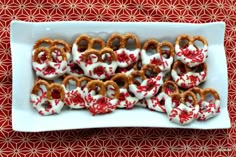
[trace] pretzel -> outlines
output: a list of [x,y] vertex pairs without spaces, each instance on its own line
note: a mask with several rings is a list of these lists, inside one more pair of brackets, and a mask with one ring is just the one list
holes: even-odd
[[71,49],[69,44],[62,40],[53,40],[52,45],[51,43],[51,47],[55,46],[58,47],[63,46],[63,49],[67,56],[67,59],[69,59],[71,53]]
[[[159,67],[153,64],[146,64],[148,65],[144,65],[141,70],[143,71],[146,77],[148,77],[148,78],[157,76],[160,72],[161,74],[161,71]],[[151,72],[151,74],[146,73],[148,72]]]
[[68,62],[67,61],[67,66],[66,73],[70,75],[71,74],[75,75],[75,76],[79,77],[83,76],[82,73],[83,75],[83,71],[76,66],[76,65],[73,61],[72,53],[71,50],[71,46],[66,42],[62,40],[54,40],[51,45],[52,47],[54,46],[59,47],[63,49],[66,55],[67,60]]
[[[175,50],[176,54],[175,56],[177,60],[179,60],[185,64],[186,64],[191,67],[193,67],[202,63],[204,63],[208,55],[208,43],[206,39],[204,37],[200,36],[196,36],[190,37],[190,36],[186,34],[182,34],[177,37],[175,44]],[[196,40],[201,41],[203,44],[204,45],[202,49],[198,48],[194,43]],[[188,42],[187,46],[185,47],[181,47],[180,43],[181,41],[182,40],[187,40]]]
[[87,83],[91,81],[93,79],[91,79],[87,77],[83,77],[79,78],[79,85],[81,88],[83,90]]
[[[97,80],[92,80],[86,85],[85,90],[84,88],[86,94],[85,98],[85,102],[86,100],[88,110],[94,115],[97,114],[103,114],[111,112],[115,110],[117,106],[119,95],[119,88],[117,84],[116,86],[116,83],[112,81],[108,81],[104,82]],[[114,95],[110,94],[107,92],[107,88],[109,88],[109,86],[112,86],[114,91]],[[95,92],[99,89],[98,93]]]
[[165,105],[167,104],[171,104],[171,97],[165,93],[163,92],[160,93],[150,98],[145,98],[144,100],[144,104],[146,104],[146,105],[149,110],[161,112],[166,112]]
[[[115,54],[113,50],[109,48],[103,48],[103,49],[99,51],[94,49],[88,50],[87,50],[85,54],[84,52],[83,59],[80,63],[80,67],[83,69],[84,73],[84,75],[94,79],[105,79],[109,78],[115,74],[115,71],[117,67],[117,59]],[[102,56],[108,54],[110,55],[107,58],[108,64],[105,59],[106,58],[102,58]]]
[[[157,66],[156,69],[152,69],[156,72],[160,72],[153,76],[152,75],[149,79],[146,75],[145,76],[147,68],[143,68],[142,70],[138,71],[134,71],[130,74],[129,79],[129,91],[135,95],[138,99],[149,98],[157,94],[158,91],[163,82],[163,74]],[[141,82],[137,81],[135,78],[136,78],[139,77],[141,78]]]
[[[189,91],[187,91],[181,94],[179,93],[175,93],[171,94],[171,99],[172,103],[165,103],[165,105],[166,111],[170,121],[182,125],[186,125],[192,122],[196,119],[198,118],[199,106],[197,103],[197,100],[194,93]],[[191,97],[191,98],[189,101],[188,98]]]
[[[170,42],[164,41],[161,43],[154,39],[148,39],[144,44],[141,53],[142,65],[151,64],[153,64],[157,66],[161,69],[161,71],[165,72],[169,72],[171,68],[172,62],[173,64],[174,52],[174,48],[172,44]],[[147,54],[147,51],[151,46],[157,53],[150,55]],[[166,46],[170,49],[169,51],[161,49]]]
[[[166,112],[165,105],[166,103],[170,103],[171,101],[170,94],[173,93],[179,93],[179,90],[176,84],[172,81],[166,81],[162,84],[161,93],[157,94],[150,98],[145,98],[142,103],[143,103],[142,106],[145,105],[151,110],[154,111],[162,112]],[[172,88],[174,89],[170,89],[170,85]]]
[[[76,58],[76,55],[75,54],[81,53],[85,51],[90,47],[91,47],[91,38],[87,35],[85,34],[81,34],[83,35],[78,36],[73,44],[72,49],[73,58]],[[82,40],[85,40],[87,43],[88,44],[87,47],[86,47],[79,45]]]
[[[41,47],[37,49],[36,48],[34,54],[32,58],[33,62],[38,62],[36,63],[42,64],[43,67],[47,67],[46,66],[46,60],[52,60],[51,57],[49,49],[44,47]],[[45,66],[43,66],[44,64]]]
[[[47,96],[49,100],[58,99],[62,100],[62,101],[64,100],[65,92],[62,86],[61,85],[56,83],[54,83],[50,84],[50,85],[47,92]],[[51,95],[55,92],[54,90],[58,91],[55,93],[58,95]],[[57,93],[58,92],[60,93]]]
[[[67,67],[67,59],[63,49],[56,46],[54,46],[49,48],[41,47],[35,50],[35,52],[33,56],[33,68],[36,72],[36,75],[42,78],[49,80],[53,80],[65,74]],[[40,57],[38,56],[42,54],[42,53],[46,55],[45,58],[47,58],[43,61],[39,59]],[[59,53],[61,54],[58,54]]]
[[204,100],[203,95],[203,90],[201,88],[197,87],[192,87],[194,88],[191,88],[187,91],[193,92],[195,95],[197,99],[197,103],[201,106],[201,102]]
[[[119,99],[120,91],[119,90],[119,86],[113,81],[109,80],[105,82],[104,81],[104,85],[106,89],[106,96],[112,99]],[[115,90],[114,91],[114,93],[110,92],[110,90]],[[111,89],[108,87],[111,86],[112,86]]]
[[[200,121],[205,121],[213,117],[217,116],[220,112],[220,97],[217,91],[211,88],[209,88],[201,89],[197,87],[193,88],[189,90],[192,91],[199,95],[200,97],[198,102],[200,107],[198,119]],[[207,100],[207,95],[210,94],[213,96],[214,100],[215,101],[209,100],[211,101]]]
[[179,93],[179,89],[177,85],[175,84],[176,83],[170,80],[168,80],[164,82],[162,86],[161,92],[163,92],[167,94],[168,95],[170,95],[174,93]]
[[[34,45],[33,48],[33,55],[34,53],[34,52],[36,49],[44,47],[44,48],[48,48],[56,46],[58,47],[63,46],[63,49],[67,56],[67,59],[69,59],[71,51],[71,49],[68,43],[62,40],[53,40],[49,38],[42,38],[38,40],[37,40]],[[45,44],[44,43],[49,45],[47,46],[40,46],[43,44]]]
[[[123,36],[117,33],[113,33],[109,38],[107,41],[107,47],[109,47],[115,51],[121,48],[124,48],[124,43]],[[113,45],[113,41],[116,39],[120,40],[119,41],[119,46]]]
[[165,105],[167,103],[171,103],[171,99],[170,95],[173,93],[179,93],[179,90],[177,86],[174,82],[169,80],[170,81],[165,81],[162,85],[161,92],[159,94],[152,96],[154,97],[149,98],[145,98],[143,103],[151,110],[154,111],[162,112],[166,112]]
[[[166,112],[165,105],[167,103],[171,103],[171,101],[170,94],[175,93],[179,93],[179,90],[177,86],[173,81],[169,80],[167,80],[162,84],[161,93],[157,93],[159,94],[152,96],[154,97],[146,98],[145,98],[139,101],[136,105],[137,106],[147,107],[149,110],[161,112]],[[169,86],[173,87],[172,88],[171,90]]]
[[48,90],[49,86],[48,82],[44,80],[39,80],[37,81],[36,81],[32,89],[32,93],[31,91],[32,94],[37,94],[39,92],[43,93],[41,94],[45,96],[46,96],[46,92],[44,91],[42,90],[44,89],[41,89],[40,85],[43,85],[45,87],[46,91]]
[[[33,106],[38,112],[39,114],[44,115],[49,115],[57,113],[60,113],[62,108],[64,105],[63,101],[64,97],[64,91],[60,84],[53,83],[49,85],[45,80],[39,80],[37,81],[36,81],[32,89],[30,100],[30,101]],[[59,95],[58,97],[58,95],[52,96],[52,92],[55,92],[55,90],[59,90],[57,91]],[[40,95],[38,95],[38,93],[40,90],[42,94]],[[41,86],[43,85],[45,89],[44,90]],[[54,97],[56,96],[56,98]]]
[[[137,36],[133,34],[129,33],[127,33],[122,36],[121,35],[116,33],[116,34],[111,35],[109,39],[108,38],[107,46],[112,48],[114,49],[117,56],[117,61],[118,67],[124,68],[129,66],[134,63],[138,61],[140,53],[140,42]],[[134,50],[128,50],[126,47],[127,43],[129,39],[133,39],[134,40],[136,49]],[[112,43],[117,37],[120,41],[120,47],[118,48],[114,48],[112,45]]]
[[[91,80],[85,77],[80,78],[80,79],[72,75],[68,75],[70,76],[65,77],[62,83],[64,85],[62,85],[65,91],[65,97],[64,101],[66,105],[67,105],[71,108],[79,109],[84,108],[85,108],[86,104],[85,105],[84,95],[85,97],[84,93],[81,83],[82,85],[82,81],[90,82],[89,81]],[[71,90],[67,88],[67,84],[68,85],[70,80],[73,80],[75,82],[76,88]]]
[[37,40],[34,45],[33,48],[33,53],[31,54],[34,54],[34,51],[39,48],[45,47],[45,46],[42,46],[42,44],[48,44],[48,46],[46,46],[46,48],[48,48],[52,45],[53,41],[52,39],[48,38],[42,38],[38,40]]
[[123,47],[125,48],[127,44],[129,39],[133,39],[135,42],[135,46],[138,50],[139,49],[141,48],[139,39],[138,38],[136,35],[130,33],[126,33],[126,35],[125,33],[123,39],[124,37],[124,43]]
[[97,44],[101,47],[100,48],[99,50],[103,49],[105,47],[105,43],[103,39],[99,38],[93,38],[89,44],[89,47],[87,48],[92,49],[96,49],[95,46],[95,44]]
[[[180,61],[176,61],[173,66],[171,73],[172,78],[178,86],[185,89],[189,89],[189,88],[197,86],[201,83],[205,81],[207,74],[207,64],[205,63],[203,63],[195,67],[194,68],[196,69],[191,69],[186,65],[185,65]],[[177,70],[182,70],[183,72],[180,71],[180,72]],[[200,68],[200,72],[199,70]]]
[[132,109],[134,105],[138,102],[138,99],[135,97],[134,97],[128,92],[129,80],[127,75],[123,73],[118,73],[110,79],[115,82],[117,82],[115,83],[119,86],[120,96],[119,94],[119,99],[118,103],[117,108],[121,108]]
[[[82,35],[78,36],[72,46],[72,61],[71,63],[72,69],[74,68],[76,72],[74,73],[78,72],[77,77],[82,77],[83,75],[83,71],[81,67],[80,68],[80,63],[83,57],[83,55],[87,50],[91,49],[92,45],[91,44],[91,40],[92,40],[89,36],[85,34],[80,34]],[[80,42],[83,41],[83,40],[87,42],[87,45],[86,46],[82,45],[80,45]]]

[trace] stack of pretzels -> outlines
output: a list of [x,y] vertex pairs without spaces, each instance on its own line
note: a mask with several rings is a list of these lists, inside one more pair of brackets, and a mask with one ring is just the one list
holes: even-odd
[[[207,66],[206,62],[208,47],[207,40],[201,36],[178,35],[175,45],[167,41],[159,42],[155,39],[148,39],[141,45],[139,39],[136,35],[129,33],[123,34],[113,33],[107,40],[107,42],[100,38],[93,38],[85,34],[78,36],[72,45],[62,40],[54,40],[47,38],[43,38],[38,40],[33,47],[32,56],[32,66],[36,76],[35,83],[32,89],[30,100],[33,107],[42,115],[49,115],[61,112],[63,108],[80,109],[86,109],[93,114],[103,114],[112,112],[118,108],[131,109],[136,106],[147,108],[151,110],[166,113],[170,121],[183,125],[188,124],[195,120],[199,120],[203,121],[215,116],[220,112],[220,98],[216,90],[209,88],[202,89],[198,86],[206,80],[207,72]],[[204,46],[200,47],[194,43],[199,40]],[[131,40],[135,44],[129,44]]]

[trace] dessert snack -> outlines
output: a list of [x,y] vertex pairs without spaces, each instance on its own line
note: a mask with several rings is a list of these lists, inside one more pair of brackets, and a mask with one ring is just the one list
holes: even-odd
[[[142,49],[141,54],[142,65],[151,64],[153,64],[157,66],[164,72],[169,72],[174,59],[174,48],[172,44],[170,42],[164,41],[160,43],[158,43],[158,41],[154,39],[148,39],[144,44]],[[148,52],[146,52],[150,49],[152,49],[157,53],[149,55],[148,56]],[[170,50],[164,49],[162,48],[167,48]]]
[[72,46],[72,55],[69,61],[69,63],[67,72],[68,74],[72,74],[78,77],[80,77],[84,76],[84,73],[80,66],[77,64],[79,64],[83,54],[91,45],[91,39],[88,35],[84,34],[83,34],[79,36],[78,36]]
[[172,78],[179,87],[186,89],[197,86],[201,83],[205,81],[207,73],[207,64],[205,63],[203,63],[195,67],[191,68],[190,68],[186,65],[185,65],[180,61],[176,61],[173,66],[171,73]]
[[[199,98],[198,103],[200,107],[199,112],[198,120],[201,121],[205,121],[209,119],[210,118],[214,117],[220,113],[220,99],[219,95],[216,90],[212,89],[213,88],[208,88],[202,89],[198,87],[196,87],[189,89],[189,90],[195,93]],[[210,97],[214,99],[211,99],[209,100],[208,96],[212,96]]]
[[38,112],[39,114],[44,115],[49,115],[57,113],[60,113],[62,108],[63,108],[64,104],[63,99],[64,101],[64,90],[60,84],[53,83],[49,85],[46,81],[42,80],[38,80],[34,85],[34,86],[31,93],[30,100],[30,101],[33,106]]
[[67,67],[67,58],[65,53],[63,49],[56,46],[55,46],[48,48],[42,47],[38,48],[34,51],[33,60],[33,68],[35,71],[37,76],[48,80],[52,80],[57,78],[65,74]]
[[144,103],[148,105],[147,106],[150,110],[155,111],[162,112],[166,112],[165,105],[166,104],[171,103],[171,99],[166,93],[162,92],[158,94],[157,95],[150,98],[146,98],[144,101],[146,102]]
[[[56,113],[60,113],[64,105],[69,106],[65,108],[81,109],[85,108],[94,115],[109,113],[118,108],[132,109],[136,106],[141,106],[151,110],[165,113],[170,121],[182,125],[187,125],[195,120],[204,121],[216,116],[220,113],[220,97],[216,90],[209,88],[202,89],[197,86],[206,80],[207,70],[206,57],[207,59],[208,44],[205,38],[198,36],[191,37],[188,35],[182,35],[178,36],[175,43],[175,47],[168,41],[159,42],[154,39],[149,39],[145,41],[141,50],[140,41],[136,35],[130,33],[122,34],[114,33],[108,38],[106,45],[104,40],[100,38],[93,38],[85,34],[78,35],[71,48],[69,44],[62,40],[53,40],[49,38],[43,38],[38,40],[33,47],[32,57],[33,61],[33,69],[37,76],[30,98],[31,105],[42,115],[48,115]],[[131,49],[130,40],[134,40],[134,50]],[[199,40],[203,44],[202,48],[199,44]],[[119,42],[116,42],[117,38]]]
[[[80,79],[72,75],[67,75],[69,76],[65,77],[62,83],[63,84],[62,86],[64,89],[65,93],[65,97],[64,99],[65,105],[67,105],[71,108],[79,109],[81,108],[85,108],[86,104],[85,105],[84,95],[85,97],[83,89],[85,87],[82,85],[87,83],[92,80],[86,77],[81,77]],[[75,85],[75,88],[71,90],[68,87],[69,84],[73,84],[69,82],[72,81],[74,81]]]
[[112,81],[108,81],[104,82],[97,80],[93,80],[89,82],[84,89],[85,93],[85,97],[86,105],[87,108],[93,115],[98,114],[102,114],[111,112],[115,110],[116,109],[119,97],[119,89],[118,85],[114,82]]
[[161,92],[163,92],[170,96],[171,94],[175,93],[179,93],[180,92],[178,87],[175,82],[171,80],[168,80],[164,82],[161,89]]
[[197,100],[194,94],[195,93],[193,93],[189,91],[185,91],[185,92],[181,94],[179,93],[175,93],[171,94],[171,102],[173,103],[165,103],[165,105],[166,111],[170,121],[171,121],[178,124],[185,125],[190,123],[194,120],[198,118],[199,106],[197,103]]
[[53,40],[49,38],[42,38],[38,40],[37,40],[33,47],[33,53],[32,51],[33,56],[35,52],[38,48],[43,48],[41,47],[45,48],[58,47],[63,49],[66,54],[67,59],[68,61],[71,55],[71,49],[68,43],[62,40]]
[[[140,53],[140,43],[138,38],[136,35],[129,33],[127,33],[122,36],[120,34],[116,33],[115,33],[111,35],[107,42],[107,47],[113,48],[117,56],[117,63],[118,67],[123,68],[125,68],[129,66],[138,61]],[[130,39],[134,40],[135,44],[135,49],[133,50],[131,50],[127,48],[127,44],[129,39]],[[115,46],[115,48],[112,44],[115,39],[119,39],[120,43],[120,45],[119,47]]]
[[[189,67],[193,67],[205,62],[208,52],[208,43],[206,39],[204,37],[200,36],[196,36],[190,37],[189,35],[185,34],[178,36],[175,43],[175,50],[176,56],[175,54],[176,60],[180,60],[183,63],[189,66]],[[199,41],[202,42],[203,46],[201,49],[201,47],[197,47],[194,43],[195,41]],[[181,41],[184,41],[182,40],[187,40],[188,44],[184,43],[181,47]]]
[[110,79],[115,82],[116,82],[116,83],[119,87],[120,92],[119,99],[118,103],[117,108],[121,108],[132,109],[137,102],[138,102],[138,98],[135,98],[137,97],[131,95],[128,91],[129,82],[128,81],[128,76],[126,74],[122,73],[118,73]]
[[167,103],[172,103],[170,95],[174,93],[179,93],[179,91],[178,87],[173,81],[169,80],[168,80],[164,82],[161,88],[161,92],[154,96],[153,97],[144,99],[145,103],[150,110],[162,112],[166,112],[165,105]]
[[[90,47],[92,38],[85,34],[80,34],[82,35],[78,36],[72,46],[72,53],[74,61],[76,60],[74,59],[79,59],[80,54],[86,51]],[[84,44],[83,42],[84,40]]]
[[79,65],[83,70],[84,71],[84,75],[94,79],[107,79],[115,75],[115,71],[117,67],[117,58],[113,50],[109,48],[104,48],[100,51],[92,49],[88,50],[84,53]]
[[32,55],[34,55],[35,51],[39,48],[43,48],[41,47],[46,48],[48,48],[52,46],[53,40],[52,40],[49,38],[42,38],[38,40],[37,40],[34,45],[33,48]]
[[163,82],[163,74],[157,66],[150,64],[149,64],[142,67],[142,70],[138,71],[137,70],[132,72],[129,77],[129,91],[135,95],[138,99],[149,98],[157,94],[158,91]]

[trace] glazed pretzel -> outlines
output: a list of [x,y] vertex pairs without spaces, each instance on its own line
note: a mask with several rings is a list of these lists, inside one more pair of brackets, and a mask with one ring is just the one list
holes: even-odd
[[[174,48],[172,44],[170,42],[164,41],[160,43],[157,40],[153,39],[148,39],[144,44],[141,53],[142,65],[151,64],[153,64],[157,66],[161,69],[161,71],[165,72],[169,72],[171,68],[171,66],[173,62],[174,52]],[[148,56],[147,51],[150,47],[151,48],[155,50],[156,52],[155,54],[149,55]],[[169,52],[168,50],[163,50],[163,47],[167,47],[169,48]]]
[[[197,86],[201,83],[205,81],[207,74],[207,64],[205,63],[201,64],[196,67],[193,67],[196,69],[191,69],[186,65],[185,65],[181,62],[180,61],[176,61],[173,66],[171,73],[172,78],[178,86],[182,88],[187,89]],[[179,74],[178,70],[183,70],[182,74]],[[199,71],[198,72],[198,67],[201,70]]]
[[[185,91],[185,92],[181,94],[179,93],[175,93],[171,94],[172,103],[166,103],[165,105],[166,111],[170,121],[182,125],[186,125],[192,122],[196,119],[198,118],[199,106],[197,103],[197,99],[195,96],[195,94],[190,91]],[[188,100],[190,96],[191,98],[192,99]]]
[[[123,73],[118,73],[112,77],[111,80],[117,83],[120,88],[124,88],[127,89],[129,84],[129,80],[127,75]],[[119,82],[123,82],[123,85],[121,86],[119,86]]]
[[[200,107],[198,119],[200,121],[205,121],[209,119],[210,118],[217,116],[220,112],[220,97],[218,93],[215,89],[209,88],[201,89],[197,87],[190,89],[190,91],[193,91],[196,95],[199,94],[200,98],[199,97],[198,103]],[[214,101],[209,101],[207,100],[207,96],[208,94],[212,95],[214,99]]]
[[[73,44],[72,48],[72,52],[73,54],[77,53],[81,53],[85,51],[89,48],[91,47],[91,37],[85,34],[81,34],[83,35],[78,36]],[[83,40],[87,42],[88,46],[87,44],[87,47],[82,46],[82,47],[79,45],[82,40],[83,42]],[[74,55],[73,57],[75,57]]]
[[[55,83],[49,84],[44,80],[37,80],[32,89],[30,100],[30,101],[33,106],[38,112],[39,114],[44,115],[49,115],[57,113],[60,113],[64,105],[63,101],[64,97],[64,91],[61,85]],[[52,92],[56,92],[52,90],[58,90],[59,93],[58,94],[56,98],[52,96]],[[43,85],[44,86],[46,91],[43,91],[44,90],[40,87]],[[42,96],[41,94],[39,97],[38,92],[41,91],[42,91]]]
[[[56,46],[54,46],[49,48],[41,47],[35,50],[35,52],[33,56],[33,68],[35,71],[37,76],[49,80],[53,80],[65,74],[67,67],[67,59],[66,54],[65,54],[63,49]],[[40,54],[45,54],[45,59],[43,62],[40,58],[40,55],[43,56]]]
[[[87,107],[90,112],[94,115],[97,114],[102,114],[114,111],[116,109],[118,101],[119,95],[119,89],[118,85],[114,82],[112,81],[108,81],[104,82],[97,80],[92,80],[86,85],[85,90],[86,94],[85,99],[87,103]],[[112,86],[114,91],[114,95],[108,94],[107,89],[110,85]],[[95,91],[97,90],[98,87],[99,89],[98,93],[94,92]]]
[[[129,67],[131,65],[138,61],[140,53],[140,42],[137,36],[133,34],[129,33],[124,34],[123,36],[117,33],[113,34],[109,37],[107,44],[108,47],[112,48],[115,52],[117,56],[117,61],[118,67],[123,68]],[[126,48],[129,39],[130,39],[134,40],[135,44],[135,50],[130,50]],[[112,44],[112,43],[116,38],[119,39],[120,45],[119,47],[114,47]]]
[[[84,81],[89,82],[91,79],[85,77],[79,78],[76,77],[72,75],[68,75],[70,76],[65,77],[62,83],[65,91],[65,97],[64,101],[66,105],[67,105],[71,108],[79,109],[81,108],[85,108],[86,104],[84,97],[85,97],[82,85],[83,80]],[[75,82],[76,88],[71,90],[67,89],[67,86],[71,80]]]
[[[158,91],[163,82],[163,74],[158,67],[154,68],[155,65],[147,65],[140,71],[134,71],[130,74],[129,79],[129,91],[135,95],[138,99],[149,98],[157,94]],[[149,66],[153,68],[150,70],[154,71],[155,75],[147,77],[146,75],[146,71],[149,70]],[[141,82],[140,82],[136,80],[137,76],[139,78],[141,78]]]
[[[120,92],[119,87],[114,81],[110,80],[109,80],[105,82],[104,81],[104,85],[106,90],[106,96],[110,98],[117,99],[119,99]],[[110,92],[108,90],[109,86],[112,86],[112,90],[114,90],[114,95],[110,94]]]
[[[207,57],[208,53],[208,43],[206,39],[204,37],[200,36],[196,36],[190,37],[189,35],[185,34],[178,36],[175,43],[175,50],[176,54],[175,56],[177,60],[179,60],[185,64],[186,64],[191,67],[193,67],[202,63],[204,63]],[[196,40],[201,41],[203,44],[203,48],[201,49],[197,47],[194,43]],[[188,41],[188,45],[187,43],[186,47],[181,47],[180,42],[183,40],[187,40]]]
[[172,80],[168,80],[163,83],[161,91],[167,94],[168,95],[170,95],[174,93],[179,93],[179,89],[175,82],[171,81]]
[[[81,62],[80,66],[83,70],[84,71],[84,75],[94,79],[107,79],[113,76],[117,67],[117,59],[115,54],[113,50],[105,47],[101,50],[100,51],[92,49],[90,50],[86,50],[88,51],[84,53],[83,58],[83,62]],[[108,54],[110,55],[107,58],[108,64],[106,61],[102,56]]]
[[63,101],[64,100],[65,92],[63,88],[60,84],[54,83],[50,84],[50,85],[47,92],[47,98],[50,100],[55,99],[53,96],[52,93],[55,91],[53,90],[58,90],[59,94],[60,94],[58,98],[55,98],[58,99],[59,99]]
[[[138,102],[138,98],[137,98],[133,96],[128,92],[129,80],[129,79],[127,75],[123,73],[118,73],[110,79],[115,82],[116,82],[116,83],[119,87],[120,88],[119,91],[120,91],[119,100],[117,107],[120,108],[132,109],[137,102]],[[121,86],[120,83],[120,82],[122,82]]]

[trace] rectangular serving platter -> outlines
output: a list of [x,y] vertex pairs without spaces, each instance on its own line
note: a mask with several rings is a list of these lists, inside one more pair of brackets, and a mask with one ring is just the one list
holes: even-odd
[[[13,80],[12,85],[13,89],[12,94],[12,126],[14,131],[33,132],[74,129],[95,128],[120,127],[149,127],[172,128],[210,129],[230,128],[230,120],[227,107],[228,89],[228,84],[227,65],[224,44],[225,23],[220,22],[200,24],[180,23],[138,22],[134,23],[130,22],[97,22],[83,21],[55,22],[42,22],[38,23],[18,21],[11,21],[10,37],[12,58],[12,68]],[[45,37],[49,37],[53,39],[62,39],[72,44],[78,35],[86,33],[92,37],[100,37],[106,40],[113,32],[124,33],[130,32],[137,35],[142,43],[149,38],[154,38],[160,41],[166,40],[174,43],[177,36],[184,33],[191,35],[202,35],[208,40],[209,48],[207,63],[208,65],[208,75],[203,87],[212,87],[218,91],[221,99],[221,112],[218,116],[203,122],[195,121],[189,125],[181,126],[170,122],[166,114],[152,111],[144,108],[135,108],[131,110],[118,109],[111,113],[103,115],[92,116],[87,110],[65,110],[58,115],[46,116],[42,116],[37,113],[29,103],[30,94],[34,81],[34,74],[32,70],[31,58],[32,54],[32,45],[40,38]]]

